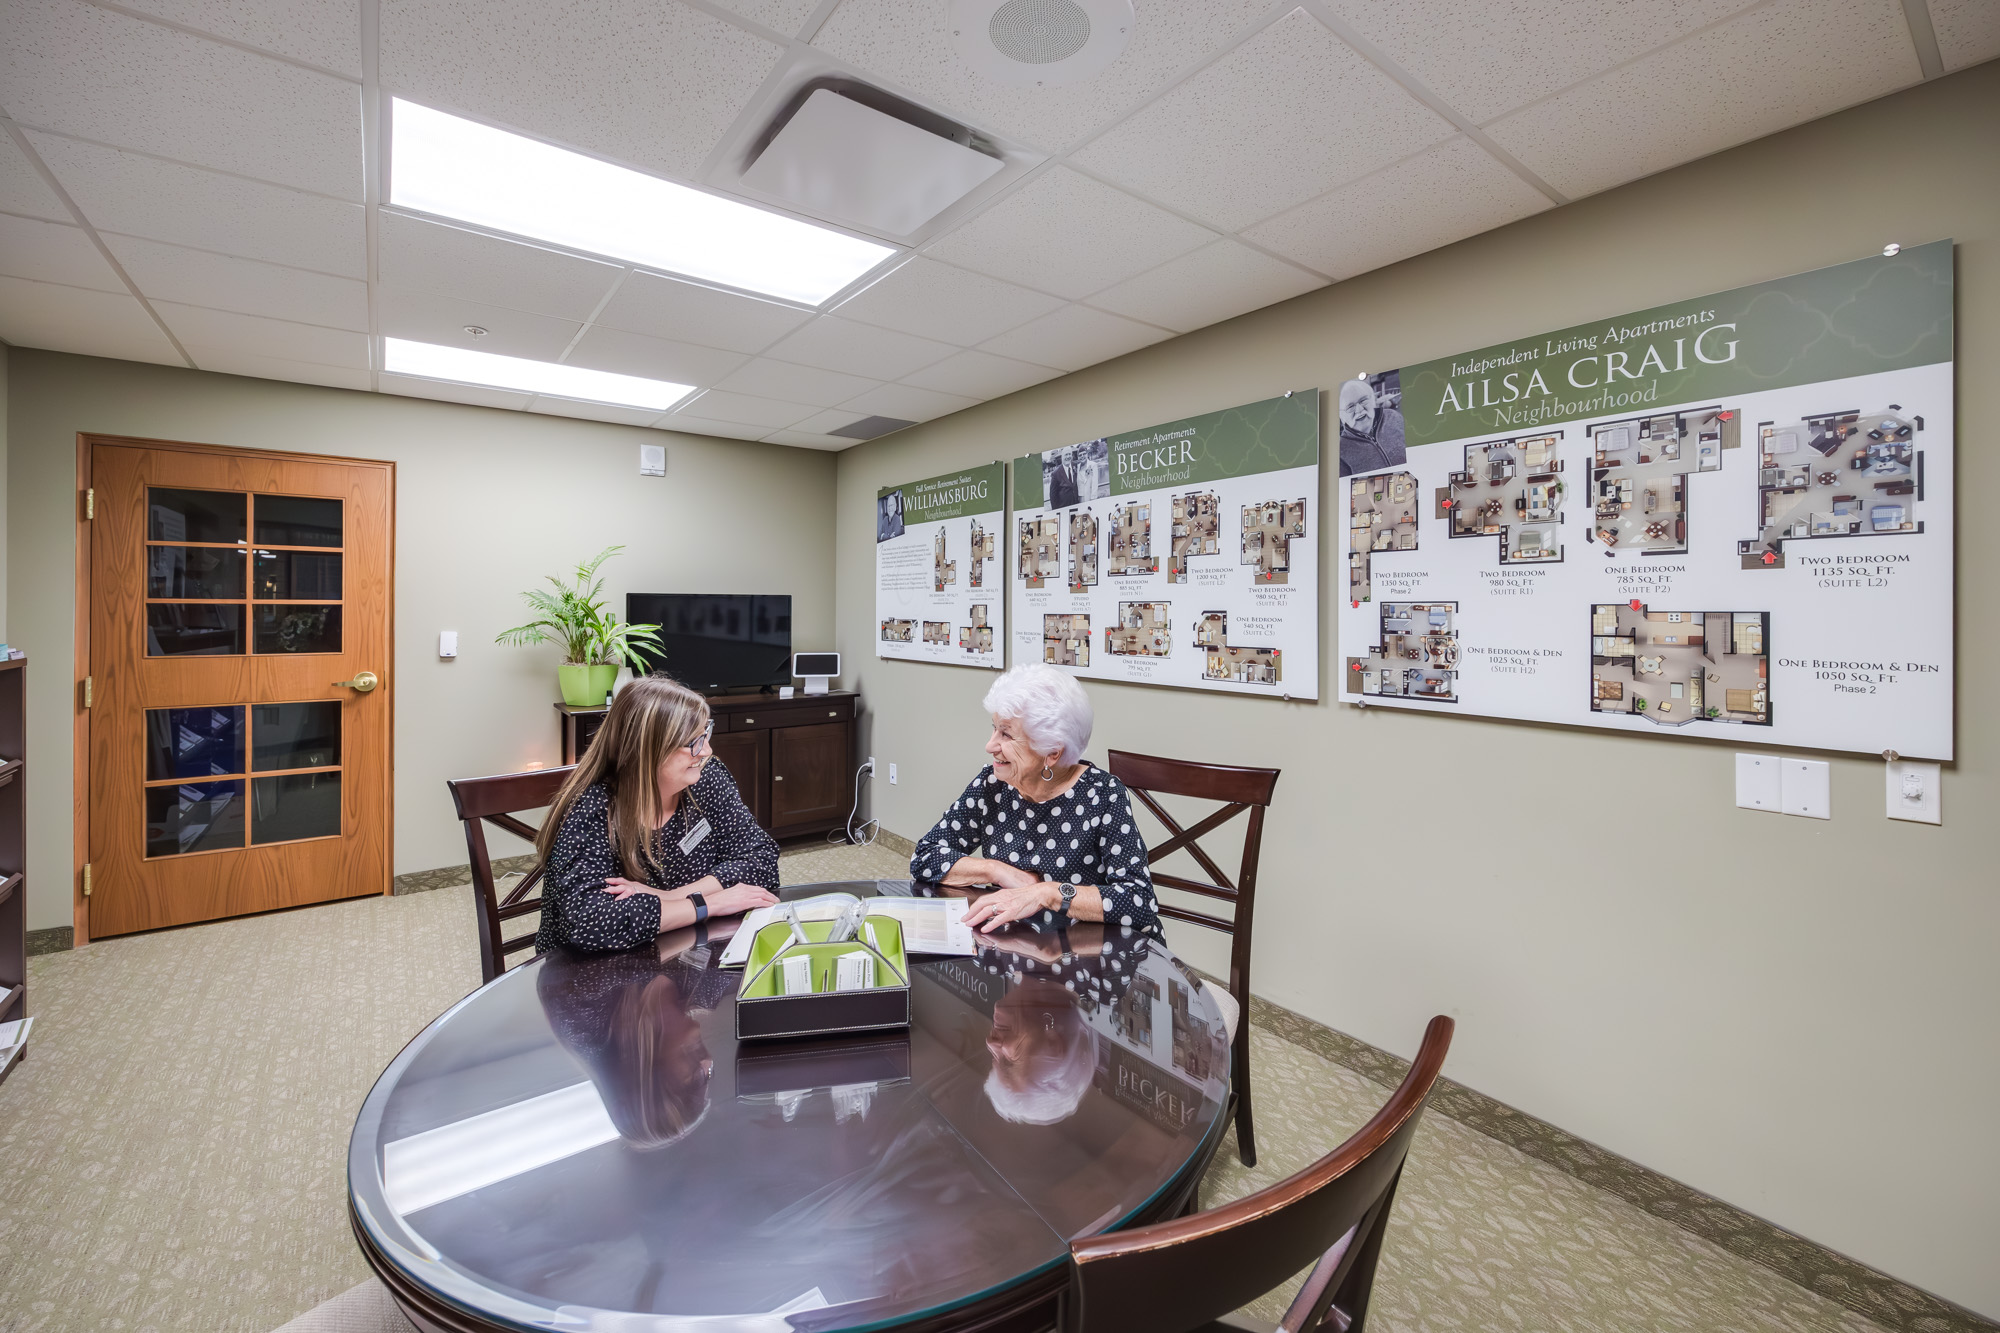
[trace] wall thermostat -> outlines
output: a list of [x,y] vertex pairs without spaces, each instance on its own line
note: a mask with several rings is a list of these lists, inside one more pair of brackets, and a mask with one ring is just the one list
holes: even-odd
[[811,695],[828,693],[828,680],[840,674],[841,663],[839,654],[832,652],[794,654],[792,675],[805,681],[804,694]]

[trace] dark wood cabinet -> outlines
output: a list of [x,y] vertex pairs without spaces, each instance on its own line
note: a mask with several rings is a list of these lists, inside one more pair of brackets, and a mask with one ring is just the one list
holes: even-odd
[[[0,1023],[26,1018],[25,817],[25,658],[0,659]],[[4,1080],[26,1052],[24,1044],[10,1062],[0,1065],[0,1080]]]
[[[768,695],[715,696],[708,700],[715,723],[713,753],[729,770],[757,822],[781,840],[820,834],[844,827],[854,798],[858,696],[851,692],[781,699]],[[561,717],[563,763],[574,763],[595,735],[606,709],[555,705]]]

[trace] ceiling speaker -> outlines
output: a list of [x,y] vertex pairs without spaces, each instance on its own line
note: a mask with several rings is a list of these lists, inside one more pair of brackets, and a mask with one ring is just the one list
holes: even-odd
[[981,74],[1011,85],[1027,87],[1061,86],[1092,78],[1109,67],[1125,50],[1134,24],[1132,0],[949,0],[947,20],[955,50]]

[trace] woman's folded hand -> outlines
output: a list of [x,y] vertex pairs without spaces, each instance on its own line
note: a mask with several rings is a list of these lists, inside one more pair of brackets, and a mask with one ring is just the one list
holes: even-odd
[[738,883],[707,896],[711,915],[718,916],[734,915],[776,903],[778,899],[775,894],[761,886],[745,883]]

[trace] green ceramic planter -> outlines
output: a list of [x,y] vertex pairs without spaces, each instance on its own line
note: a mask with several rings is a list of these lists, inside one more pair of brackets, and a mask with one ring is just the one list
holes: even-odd
[[616,664],[565,664],[558,667],[560,689],[565,703],[573,707],[600,707],[615,684],[619,668]]

